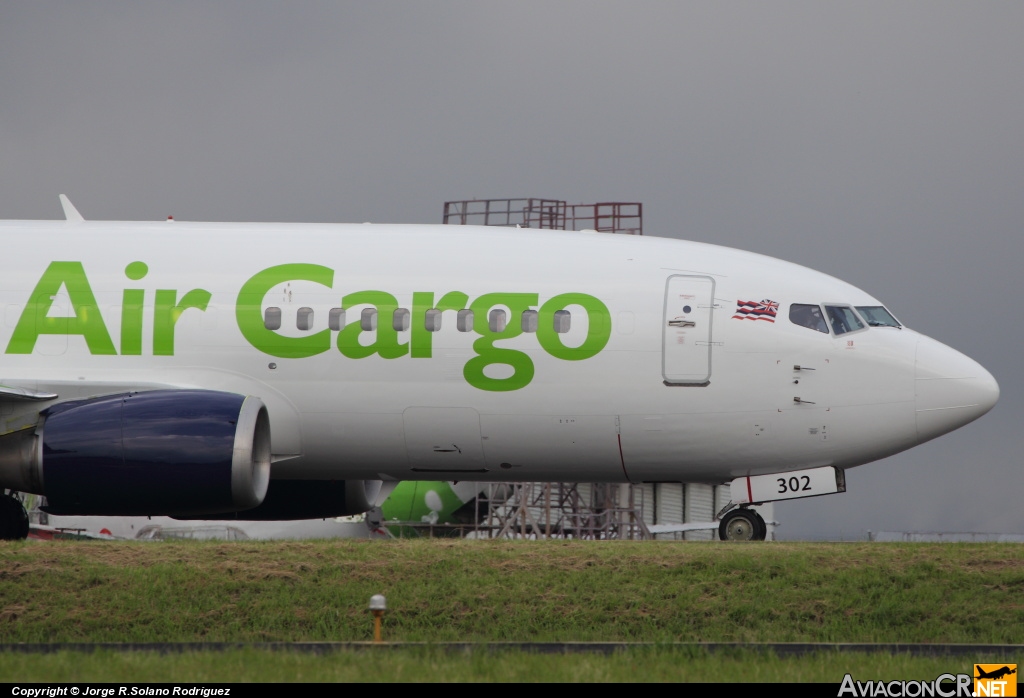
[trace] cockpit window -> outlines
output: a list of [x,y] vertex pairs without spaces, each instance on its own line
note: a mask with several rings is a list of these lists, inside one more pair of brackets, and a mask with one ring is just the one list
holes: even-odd
[[823,317],[820,306],[809,304],[791,304],[789,314],[790,321],[797,325],[815,330],[824,333],[828,333],[828,328]]
[[882,306],[856,306],[858,312],[871,327],[881,327],[885,326],[901,328],[901,324],[895,319],[887,309]]
[[861,329],[865,326],[852,308],[845,306],[838,306],[826,305],[825,307],[828,318],[835,335],[839,335],[856,330]]

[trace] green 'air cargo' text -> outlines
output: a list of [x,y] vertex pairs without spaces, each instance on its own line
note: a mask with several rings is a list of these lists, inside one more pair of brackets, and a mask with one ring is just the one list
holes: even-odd
[[[513,391],[529,385],[536,369],[529,353],[495,344],[528,332],[534,333],[541,348],[550,356],[569,361],[589,359],[604,349],[611,335],[611,317],[607,307],[596,297],[581,293],[563,293],[541,302],[539,294],[512,292],[487,293],[471,300],[466,293],[451,290],[441,295],[424,291],[413,292],[411,308],[402,308],[395,295],[383,290],[357,291],[343,295],[329,312],[332,326],[299,336],[288,336],[273,329],[266,316],[268,293],[294,282],[306,282],[333,289],[335,271],[323,265],[296,263],[273,266],[256,273],[243,284],[235,300],[235,319],[242,336],[253,347],[270,356],[286,359],[299,359],[322,354],[334,348],[350,360],[369,357],[426,359],[433,357],[433,340],[443,316],[458,316],[459,330],[479,335],[472,345],[474,354],[463,367],[463,376],[470,385],[486,391]],[[47,267],[27,300],[6,348],[6,354],[32,354],[41,335],[80,335],[91,355],[142,356],[144,315],[150,314],[153,356],[175,355],[175,327],[185,312],[206,312],[213,294],[199,287],[180,294],[174,289],[156,289],[148,299],[146,288],[125,288],[121,294],[119,344],[118,352],[81,261],[54,261]],[[563,341],[568,307],[581,307],[587,318],[585,339],[577,346],[567,346]],[[124,273],[130,281],[141,281],[149,272],[147,264],[137,261],[126,266]],[[488,375],[487,368],[505,365],[504,378]],[[503,314],[495,321],[491,316],[494,310],[508,310],[508,322]],[[359,307],[360,317],[341,318]]]

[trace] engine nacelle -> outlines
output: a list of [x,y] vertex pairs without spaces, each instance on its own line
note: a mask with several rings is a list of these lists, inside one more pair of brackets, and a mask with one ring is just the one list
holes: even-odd
[[219,514],[255,508],[263,502],[269,482],[271,453],[270,426],[266,408],[259,398],[222,392],[195,390],[164,390],[108,396],[60,403],[42,412],[38,426],[0,438],[0,486],[46,495],[46,512],[61,515],[164,515],[190,517]]

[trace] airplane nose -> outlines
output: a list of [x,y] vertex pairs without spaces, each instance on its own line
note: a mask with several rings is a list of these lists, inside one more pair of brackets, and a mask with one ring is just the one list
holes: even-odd
[[919,440],[925,441],[954,430],[984,415],[996,404],[1000,393],[998,385],[993,376],[978,363],[961,353],[935,340],[922,336],[917,345],[915,386],[916,416]]

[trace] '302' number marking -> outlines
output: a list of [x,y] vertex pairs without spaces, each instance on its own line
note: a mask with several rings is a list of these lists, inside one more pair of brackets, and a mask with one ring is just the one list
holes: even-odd
[[795,476],[788,478],[777,478],[777,482],[779,487],[778,493],[796,492],[803,491],[811,491],[810,482],[810,477],[806,475],[797,477]]

